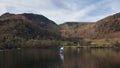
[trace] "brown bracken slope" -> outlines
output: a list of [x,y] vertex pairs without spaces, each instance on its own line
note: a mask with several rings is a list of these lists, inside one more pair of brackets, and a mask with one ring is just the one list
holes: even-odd
[[60,25],[61,29],[61,31],[60,31],[62,36],[67,37],[71,37],[84,38],[90,38],[92,33],[93,33],[93,27],[95,23],[93,22],[68,22],[64,23]]
[[120,38],[120,13],[118,13],[113,15],[112,15],[105,18],[96,22],[95,26],[94,30],[95,29],[94,37],[95,35],[97,39],[98,38]]

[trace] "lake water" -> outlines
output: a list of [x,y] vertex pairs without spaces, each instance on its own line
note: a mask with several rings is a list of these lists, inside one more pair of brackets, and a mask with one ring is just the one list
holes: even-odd
[[120,68],[120,49],[114,49],[110,48],[102,49],[88,49],[72,48],[65,48],[65,50],[63,54],[59,54],[58,50],[50,49],[29,49],[13,50],[8,50],[0,51],[0,68]]

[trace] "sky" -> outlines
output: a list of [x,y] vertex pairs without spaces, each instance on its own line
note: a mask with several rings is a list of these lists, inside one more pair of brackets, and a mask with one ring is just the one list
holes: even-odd
[[71,22],[69,21],[75,22],[73,21],[78,22],[94,22],[99,20],[107,16],[120,12],[120,6],[119,8],[120,0],[0,0],[0,15],[1,15],[6,12],[14,13],[17,14],[24,13],[28,13],[41,14],[54,21],[58,24],[60,24],[66,22]]

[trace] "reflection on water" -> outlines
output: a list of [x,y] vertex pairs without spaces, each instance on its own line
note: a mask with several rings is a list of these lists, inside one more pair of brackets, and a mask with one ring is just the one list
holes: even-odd
[[120,52],[119,50],[111,49],[79,49],[75,48],[77,49],[73,48],[69,48],[65,53],[64,68],[120,68]]
[[57,66],[60,67],[60,60],[59,55],[55,52],[57,51],[52,50],[44,49],[46,50],[36,49],[25,49],[23,50],[17,50],[3,51],[0,52],[0,68],[51,68],[49,67],[53,68],[57,68]]
[[28,49],[16,50],[12,50],[0,51],[0,68],[120,68],[120,50],[118,49],[88,49],[72,48],[65,48],[65,50],[63,54],[58,54],[60,53],[56,50],[50,49]]
[[64,54],[60,54],[60,58],[63,63],[64,61]]

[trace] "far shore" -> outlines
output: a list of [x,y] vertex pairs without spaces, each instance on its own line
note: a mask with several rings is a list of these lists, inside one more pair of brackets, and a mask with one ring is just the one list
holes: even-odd
[[119,47],[111,46],[64,46],[66,47],[70,47],[83,48],[117,48]]

